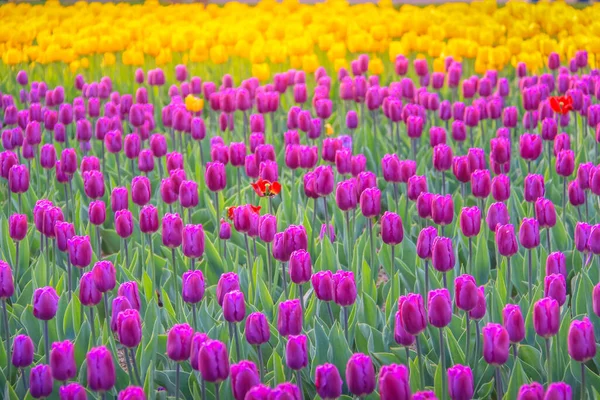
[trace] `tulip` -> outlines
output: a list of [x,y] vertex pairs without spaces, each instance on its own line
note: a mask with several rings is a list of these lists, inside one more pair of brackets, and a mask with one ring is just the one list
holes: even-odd
[[372,361],[369,356],[361,353],[355,353],[350,358],[346,366],[346,381],[350,392],[356,396],[361,397],[371,394],[375,389],[375,374]]
[[475,197],[480,199],[484,199],[488,197],[491,191],[491,179],[489,170],[483,170],[479,169],[473,171],[471,175],[471,185],[472,193]]
[[240,290],[239,279],[238,275],[232,272],[228,272],[221,275],[218,282],[217,287],[216,294],[219,306],[223,306],[223,301],[225,294],[231,291],[236,290]]
[[294,335],[299,335],[302,330],[302,309],[298,298],[293,300],[287,300],[280,303],[278,314],[277,327],[279,334],[283,336]]
[[223,381],[227,379],[230,370],[228,353],[225,344],[219,341],[213,340],[209,340],[200,348],[199,359],[199,365],[201,374],[204,381],[215,383],[215,391],[219,392],[219,384]]
[[433,267],[438,271],[443,273],[444,288],[447,288],[447,283],[446,272],[452,270],[455,264],[455,256],[451,239],[443,237],[435,237],[431,246],[432,262]]
[[30,337],[26,335],[21,334],[15,336],[12,347],[12,351],[11,362],[15,367],[23,369],[31,365],[33,361],[35,348],[33,342]]
[[413,398],[410,387],[409,372],[408,368],[404,365],[392,364],[383,366],[379,374],[379,393],[381,399],[390,400],[408,400]]
[[447,289],[434,289],[428,293],[428,315],[430,324],[438,328],[442,328],[448,325],[452,318],[452,307],[450,299],[450,295]]
[[169,331],[167,337],[167,356],[172,360],[179,363],[188,359],[190,355],[192,342],[193,330],[188,324],[175,324]]
[[454,207],[452,197],[453,196],[449,195],[433,195],[431,201],[431,212],[432,218],[434,223],[441,225],[441,234],[444,235],[444,229],[445,225],[449,225],[453,221]]
[[524,339],[525,335],[525,326],[523,317],[519,306],[514,304],[507,304],[504,308],[502,313],[503,319],[503,327],[507,330],[509,337],[510,342],[513,346],[514,357],[516,358],[517,352],[516,345]]
[[[286,363],[288,367],[293,370],[297,371],[297,377],[300,378],[299,371],[304,368],[308,365],[307,338],[305,335],[290,335],[288,339],[286,346]],[[301,379],[298,379],[298,383],[301,383]]]
[[125,282],[120,285],[118,291],[118,296],[124,296],[129,301],[130,305],[128,308],[133,308],[139,311],[141,307],[139,291],[137,283],[134,281],[128,281],[130,282]]
[[111,353],[106,347],[101,346],[99,347],[95,347],[89,350],[86,356],[87,368],[87,386],[93,391],[103,393],[111,390],[115,384],[116,379],[115,372],[115,368]]
[[231,365],[231,386],[233,395],[236,400],[244,400],[248,392],[254,387],[260,384],[260,381],[257,369],[254,363],[250,361],[242,361],[237,364]]
[[556,300],[548,297],[545,297],[535,303],[533,313],[534,328],[537,334],[543,338],[548,339],[558,333],[560,323],[559,304]]
[[551,383],[547,388],[544,398],[544,400],[572,400],[572,391],[571,387],[567,384],[563,382],[557,382],[555,383]]
[[51,395],[53,390],[53,379],[50,365],[41,364],[31,369],[29,379],[30,383],[30,387],[29,392],[32,397],[37,399],[40,398],[45,398]]
[[[127,309],[120,312],[117,316],[117,332],[120,343],[127,348],[132,349],[139,345],[141,343],[142,335],[142,324],[139,312],[134,309]],[[137,363],[136,368],[137,370]]]
[[225,294],[223,300],[223,313],[224,319],[230,323],[231,327],[235,334],[236,352],[239,361],[240,358],[239,341],[237,328],[235,324],[242,321],[244,319],[246,311],[244,296],[242,292],[238,290],[234,290]]
[[518,400],[538,400],[536,399],[542,400],[544,396],[544,389],[542,385],[536,382],[532,382],[531,384],[525,384],[520,387],[517,397]]
[[73,343],[68,340],[61,342],[53,342],[50,357],[50,365],[53,378],[59,381],[67,381],[75,377],[77,372],[77,368],[75,360],[75,351]]
[[564,304],[566,300],[566,281],[563,275],[559,274],[552,274],[545,277],[544,284],[544,295],[557,301],[560,307]]
[[582,375],[581,380],[581,385],[582,397],[586,398],[585,375],[585,367],[584,363],[596,356],[596,348],[594,328],[587,316],[581,321],[576,320],[571,323],[568,334],[568,352],[572,359],[581,363],[581,371]]
[[446,191],[445,178],[445,171],[449,170],[452,166],[452,162],[453,156],[451,147],[445,144],[439,144],[434,147],[433,152],[433,165],[435,169],[442,172],[442,191],[443,195]]
[[[74,382],[64,386],[60,386],[59,393],[60,400],[87,400],[87,393],[85,388],[78,383]],[[118,398],[121,400],[121,397]]]
[[336,303],[344,308],[344,328],[347,341],[348,339],[348,326],[349,308],[356,300],[357,294],[357,290],[353,272],[349,271],[339,271],[332,275],[335,286],[335,294],[334,299]]
[[128,193],[127,188],[123,187],[114,187],[111,193],[111,208],[114,213],[120,210],[127,209],[128,207]]

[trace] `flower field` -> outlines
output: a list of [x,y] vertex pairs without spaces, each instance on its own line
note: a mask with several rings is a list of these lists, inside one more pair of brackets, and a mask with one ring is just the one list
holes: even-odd
[[600,187],[599,147],[600,143],[600,6],[575,8],[564,3],[481,2],[420,7],[387,3],[352,5],[337,0],[313,5],[265,0],[255,5],[163,5],[151,0],[142,3],[0,4],[0,315],[0,399],[224,399],[247,400],[322,399],[543,399],[600,399]]

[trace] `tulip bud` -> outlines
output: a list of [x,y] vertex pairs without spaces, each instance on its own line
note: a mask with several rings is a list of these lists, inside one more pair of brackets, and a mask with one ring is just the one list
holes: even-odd
[[470,367],[458,364],[457,364],[448,369],[447,373],[448,377],[448,392],[451,400],[469,400],[473,397],[474,391],[473,375]]
[[286,363],[288,367],[293,370],[300,370],[304,368],[308,365],[307,338],[305,335],[290,335],[287,342],[286,347]]
[[279,306],[277,324],[277,330],[281,336],[298,335],[302,332],[302,324],[303,314],[301,305],[299,299],[297,299],[283,301]]
[[532,218],[523,218],[519,230],[519,240],[522,246],[528,249],[532,249],[538,246],[540,243],[539,226],[538,221]]
[[91,271],[83,274],[80,279],[79,294],[79,299],[82,305],[92,307],[100,303],[102,297],[102,293],[96,288],[92,272]]
[[87,368],[87,385],[92,391],[101,392],[110,391],[115,384],[116,378],[115,368],[111,353],[105,346],[99,346],[89,350],[86,356]]
[[557,174],[563,177],[568,177],[573,173],[575,165],[574,164],[574,152],[571,150],[563,150],[558,152],[555,165]]
[[357,295],[357,290],[354,276],[353,272],[349,271],[338,271],[333,275],[333,279],[335,284],[335,303],[343,307],[350,306],[355,302]]
[[407,187],[407,195],[410,200],[416,201],[421,193],[427,191],[427,184],[426,177],[422,176],[414,175],[408,180]]
[[461,211],[460,218],[460,229],[464,236],[469,238],[477,236],[479,234],[481,226],[481,212],[477,206],[471,207],[463,207]]
[[535,201],[535,206],[536,218],[541,228],[548,228],[553,227],[556,223],[556,213],[553,202],[549,200],[541,197]]
[[420,334],[426,327],[426,315],[423,303],[423,300],[420,294],[409,293],[407,296],[400,296],[398,303],[398,311],[400,314],[401,323],[404,330],[411,335],[416,336]]
[[417,248],[417,255],[422,259],[426,260],[432,258],[432,253],[433,245],[434,241],[437,236],[437,229],[432,226],[422,229],[418,236],[416,248]]
[[439,171],[445,171],[450,169],[452,165],[453,154],[450,146],[443,144],[439,144],[434,147],[433,152],[433,164],[435,169]]
[[223,300],[226,293],[236,290],[240,290],[239,279],[238,275],[232,272],[228,272],[221,275],[218,282],[216,294],[217,296],[219,306],[223,306]]
[[501,256],[510,257],[518,252],[518,246],[514,230],[514,226],[511,224],[507,224],[505,225],[497,225],[495,232],[496,245]]
[[12,356],[11,361],[14,366],[18,368],[25,368],[31,365],[33,361],[35,348],[33,342],[29,336],[21,334],[14,336],[12,348]]
[[117,332],[118,324],[117,326],[118,317],[119,313],[125,310],[132,308],[130,303],[127,297],[123,296],[118,296],[113,299],[112,306],[112,310],[110,326],[113,332]]
[[572,391],[571,387],[567,384],[563,382],[556,382],[548,385],[544,399],[545,400],[572,400]]
[[531,384],[525,384],[520,387],[517,397],[518,400],[535,400],[537,399],[542,400],[544,396],[544,389],[542,385],[536,382],[532,382]]
[[133,281],[128,281],[130,282],[125,282],[120,285],[118,291],[118,296],[124,296],[129,301],[130,307],[127,308],[133,308],[139,311],[141,307],[141,303],[140,298],[137,282]]
[[61,342],[54,342],[51,347],[50,360],[50,365],[53,378],[59,381],[67,381],[75,377],[77,373],[77,368],[75,360],[74,344],[68,340]]
[[429,322],[433,327],[442,328],[446,326],[451,322],[452,316],[452,306],[449,293],[447,289],[441,288],[443,289],[437,289],[431,290],[428,294],[428,312]]
[[53,379],[50,365],[41,364],[40,365],[33,367],[30,372],[29,382],[30,386],[29,390],[30,396],[37,399],[40,398],[45,398],[51,395],[53,390]]
[[[432,218],[432,203],[434,196],[439,196],[426,192],[422,192],[418,197],[416,203],[417,212],[420,217],[424,219],[428,219]],[[437,203],[438,213],[438,218],[441,219],[443,215],[443,210],[440,212],[441,207]]]
[[33,300],[33,313],[35,318],[45,321],[53,319],[57,312],[58,302],[59,298],[54,288],[50,286],[39,288],[34,291]]
[[465,311],[470,311],[476,307],[478,302],[478,293],[479,291],[475,281],[474,277],[470,275],[465,274],[460,276],[455,279],[455,299],[457,307]]
[[216,340],[209,340],[201,347],[198,360],[201,374],[203,379],[208,382],[219,383],[227,379],[229,372],[229,357],[225,344]]
[[215,192],[223,190],[226,186],[227,183],[226,180],[225,166],[219,162],[207,162],[206,166],[205,179],[207,186],[211,191]]
[[111,208],[114,213],[120,210],[127,209],[128,207],[128,193],[127,188],[123,187],[116,187],[112,189],[111,198]]
[[377,188],[366,188],[360,196],[360,201],[361,211],[366,218],[373,218],[379,215],[381,211],[381,191]]
[[410,386],[409,371],[405,365],[392,364],[390,365],[384,365],[381,369],[379,375],[379,389],[380,399],[385,400],[408,400],[414,398],[411,392]]
[[432,262],[433,267],[438,271],[442,272],[446,272],[452,270],[455,264],[455,256],[451,239],[443,237],[435,237],[431,246]]
[[244,296],[242,292],[238,290],[234,290],[225,294],[223,300],[223,315],[225,320],[232,323],[241,322],[245,316],[246,310],[245,305],[245,301]]
[[317,366],[315,372],[315,387],[318,395],[323,399],[336,399],[341,396],[343,383],[338,370],[336,366],[332,364],[327,363],[322,365]]
[[193,330],[189,325],[184,323],[185,324],[175,324],[169,331],[167,337],[167,354],[170,359],[176,362],[181,362],[187,360],[190,355],[192,342]]
[[433,195],[431,202],[431,213],[434,224],[435,223],[442,226],[451,224],[453,219],[454,211],[454,207],[452,197],[450,194],[444,196],[442,195]]
[[9,265],[5,261],[0,260],[0,299],[7,299],[11,297],[14,293],[14,285],[12,271]]
[[325,270],[316,273],[312,275],[311,280],[314,292],[317,298],[322,301],[330,301],[334,300],[335,294],[335,283],[333,278],[333,274],[329,270]]
[[150,234],[156,232],[158,229],[159,222],[158,217],[158,211],[156,207],[152,205],[147,205],[141,208],[139,218],[140,228],[140,232]]
[[548,297],[546,297],[534,303],[533,318],[534,328],[537,334],[545,338],[548,338],[557,334],[560,326],[560,307],[557,301]]
[[246,322],[245,337],[249,344],[254,345],[260,345],[268,342],[270,338],[270,334],[269,325],[265,315],[259,312],[256,312],[251,314],[247,317]]
[[133,231],[133,221],[132,214],[129,210],[125,209],[124,210],[120,210],[115,213],[115,229],[117,233],[121,238],[126,239],[132,235]]
[[483,355],[486,362],[495,366],[502,365],[508,360],[510,342],[507,330],[502,325],[493,323],[489,323],[482,329],[483,341]]
[[382,239],[384,243],[392,246],[400,244],[403,240],[404,234],[402,223],[400,216],[394,213],[388,212],[386,211],[383,215],[381,219],[381,233]]
[[475,197],[484,199],[488,197],[490,193],[491,189],[491,179],[489,170],[474,170],[471,175],[471,186],[472,192]]
[[142,322],[138,311],[134,309],[129,309],[119,312],[117,319],[117,330],[119,341],[122,345],[128,348],[134,348],[141,343],[142,335]]
[[360,397],[366,396],[375,390],[375,374],[372,361],[369,356],[361,353],[355,353],[350,358],[346,366],[346,381],[348,385],[348,388],[353,395]]
[[568,334],[568,350],[569,354],[573,360],[584,363],[596,356],[596,348],[594,328],[588,317],[584,317],[582,321],[577,321],[579,320],[572,321]]
[[170,248],[174,248],[178,247],[182,244],[183,238],[183,223],[178,213],[173,214],[167,213],[162,220],[162,241],[164,245]]

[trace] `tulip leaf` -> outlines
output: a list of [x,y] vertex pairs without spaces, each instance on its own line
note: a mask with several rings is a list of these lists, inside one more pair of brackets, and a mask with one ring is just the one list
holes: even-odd
[[491,261],[490,261],[488,248],[486,235],[480,234],[477,239],[477,243],[475,251],[474,274],[475,279],[478,284],[482,285],[487,283],[489,279],[489,272],[491,268]]
[[521,361],[517,360],[514,364],[511,372],[509,381],[508,386],[505,391],[504,399],[509,400],[516,399],[520,387],[524,384],[528,383],[527,376],[523,368]]
[[274,383],[275,385],[286,382],[286,380],[281,356],[277,352],[273,352],[270,362],[272,370],[274,371]]

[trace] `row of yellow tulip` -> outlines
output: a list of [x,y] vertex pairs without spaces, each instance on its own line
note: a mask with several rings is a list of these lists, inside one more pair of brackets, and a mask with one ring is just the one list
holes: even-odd
[[119,61],[127,65],[144,65],[147,57],[153,58],[158,66],[171,63],[175,53],[182,53],[186,61],[223,64],[232,58],[248,59],[258,77],[270,75],[270,64],[285,64],[311,72],[323,63],[321,55],[325,55],[335,69],[346,66],[350,54],[369,53],[373,55],[372,74],[383,72],[383,64],[378,57],[389,57],[391,61],[399,54],[420,53],[434,59],[434,69],[443,71],[443,58],[450,55],[457,59],[474,59],[476,71],[481,73],[488,69],[500,69],[523,60],[533,72],[543,67],[549,53],[556,52],[564,59],[571,58],[577,49],[586,49],[590,55],[590,65],[595,66],[595,54],[600,53],[600,7],[593,5],[580,10],[562,2],[530,4],[521,2],[510,2],[503,6],[488,0],[468,4],[460,3],[421,7],[406,5],[396,8],[387,0],[374,4],[350,5],[346,2],[336,0],[314,5],[303,5],[294,0],[286,0],[281,3],[265,0],[254,6],[232,2],[224,6],[193,4],[162,6],[155,0],[136,5],[121,3],[80,3],[66,7],[53,0],[42,5],[10,4],[0,6],[0,53],[5,64],[66,62],[72,69],[87,68],[90,55],[101,54],[103,65],[110,66]]

